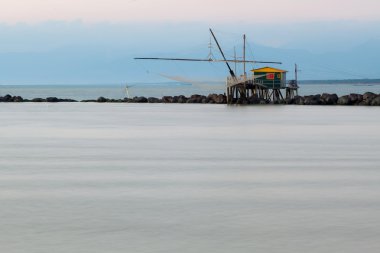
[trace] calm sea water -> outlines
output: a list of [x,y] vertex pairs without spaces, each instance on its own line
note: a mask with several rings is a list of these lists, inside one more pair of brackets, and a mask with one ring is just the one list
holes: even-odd
[[266,252],[340,252],[380,252],[380,107],[260,106],[241,107],[219,105],[111,104],[38,104],[23,104],[0,104],[0,252],[15,253],[82,252],[86,253],[121,252]]
[[[0,97],[8,94],[21,96],[30,99],[39,97],[42,98],[50,97],[69,98],[78,100],[89,99],[96,99],[101,96],[109,98],[120,99],[128,96],[132,97],[136,96],[155,97],[182,95],[189,96],[193,94],[199,94],[206,95],[214,93],[222,94],[225,93],[225,84],[214,85],[193,85],[177,83],[167,83],[165,84],[159,83],[157,84],[128,84],[128,95],[126,91],[126,85],[116,85],[112,84],[108,85],[0,85]],[[373,84],[369,85],[365,84],[310,84],[304,85],[300,84],[299,95],[312,95],[324,93],[337,93],[339,96],[354,93],[358,93],[362,94],[368,91],[380,94],[380,84]]]

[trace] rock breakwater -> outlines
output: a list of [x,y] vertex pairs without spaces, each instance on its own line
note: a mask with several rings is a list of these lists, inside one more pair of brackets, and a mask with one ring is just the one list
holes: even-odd
[[[182,104],[188,103],[189,104],[227,104],[227,97],[223,94],[211,94],[207,96],[197,94],[187,97],[182,95],[178,96],[165,96],[161,98],[149,97],[143,97],[143,96],[131,98],[117,99],[111,99],[103,97],[99,97],[98,99],[84,100],[79,101],[72,99],[63,99],[55,97],[25,99],[20,96],[13,96],[9,95],[0,96],[0,102],[15,102],[13,103],[30,102],[38,103],[45,102],[51,103],[68,102],[82,102],[89,103],[87,102],[102,103],[164,103],[171,104],[175,103]],[[335,105],[356,106],[354,105],[363,106],[380,106],[380,94],[376,94],[371,92],[367,92],[363,94],[353,94],[345,95],[340,97],[335,94],[329,94],[325,93],[321,94],[306,96],[297,96],[291,99],[287,99],[280,101],[273,102],[266,99],[261,99],[255,96],[244,99],[240,98],[235,100],[232,104],[244,105],[267,104],[277,104],[300,105]]]

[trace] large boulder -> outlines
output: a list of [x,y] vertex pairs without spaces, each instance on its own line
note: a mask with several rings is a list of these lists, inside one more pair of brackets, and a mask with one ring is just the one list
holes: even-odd
[[196,95],[192,95],[187,101],[187,103],[202,103],[202,100],[207,97],[201,95],[195,94]]
[[20,96],[14,96],[13,98],[13,102],[22,102],[25,100]]
[[338,98],[337,94],[331,94],[325,93],[323,94],[322,94],[321,98],[321,102],[326,105],[335,105],[337,103],[338,99]]
[[46,100],[41,98],[34,98],[30,101],[35,102],[46,102]]
[[173,97],[169,96],[166,96],[162,97],[162,102],[165,103],[172,103],[173,99]]
[[147,103],[148,101],[149,100],[145,97],[141,96],[142,97],[135,97],[133,98],[133,102],[138,103]]
[[50,97],[46,98],[46,101],[51,103],[55,103],[59,102],[58,98],[56,97]]
[[376,97],[372,100],[371,105],[374,106],[380,106],[380,95]]
[[363,100],[363,96],[360,94],[350,94],[348,97],[350,101],[351,104],[353,105],[361,103]]
[[304,105],[304,101],[305,101],[304,97],[300,96],[295,96],[294,100],[294,104],[300,105]]
[[209,103],[216,103],[216,102],[218,99],[218,95],[216,94],[209,94],[207,98],[209,99]]
[[178,101],[179,97],[177,96],[173,96],[172,99],[172,103],[178,103]]
[[186,103],[188,99],[186,96],[180,95],[179,97],[178,95],[177,103]]
[[211,94],[207,96],[209,103],[222,104],[226,104],[227,102],[227,97],[225,95],[221,94]]
[[218,100],[215,102],[218,104],[226,104],[227,102],[227,96],[223,94],[219,94],[218,96]]
[[371,92],[367,92],[363,94],[363,100],[371,100],[377,97],[377,95]]
[[103,103],[107,102],[107,99],[103,97],[99,97],[97,100],[98,103]]
[[159,103],[162,101],[160,99],[153,97],[149,97],[148,99],[148,103]]
[[77,100],[71,99],[59,99],[58,98],[59,102],[79,102]]
[[124,100],[118,99],[108,99],[107,102],[112,103],[120,103]]
[[134,102],[133,98],[124,98],[124,102],[127,103],[134,103]]
[[4,96],[3,99],[4,102],[13,102],[13,97],[10,95],[8,94]]
[[202,97],[201,102],[203,104],[205,104],[209,102],[209,99],[206,97]]
[[304,104],[307,105],[317,105],[321,104],[320,97],[321,99],[321,95],[318,94],[318,95],[305,96],[304,100]]
[[346,96],[339,97],[338,101],[337,102],[338,105],[352,105],[351,101],[348,95],[344,95]]
[[359,104],[364,105],[370,105],[372,104],[372,100],[377,97],[377,95],[371,92],[367,92],[363,94],[363,101]]
[[215,103],[220,104],[226,104],[227,102],[227,96],[223,94],[218,94],[220,95],[216,95],[218,96],[214,99]]

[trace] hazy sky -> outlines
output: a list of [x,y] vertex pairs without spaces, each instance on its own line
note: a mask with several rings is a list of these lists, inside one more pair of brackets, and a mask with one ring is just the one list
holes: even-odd
[[4,0],[0,0],[0,84],[51,83],[98,83],[117,82],[124,80],[157,79],[150,73],[157,72],[188,76],[207,75],[215,71],[217,77],[224,77],[226,73],[225,66],[221,65],[205,67],[198,64],[193,65],[135,62],[132,57],[156,56],[175,57],[206,57],[208,53],[209,34],[208,27],[213,28],[225,51],[231,56],[235,47],[240,54],[242,50],[242,33],[247,34],[249,44],[249,57],[257,60],[284,61],[283,68],[291,70],[295,61],[302,67],[301,79],[380,78],[380,70],[377,66],[380,55],[380,0],[201,0]]
[[0,22],[6,23],[29,22],[38,22],[50,20],[81,20],[85,22],[101,22],[106,21],[110,22],[133,21],[171,21],[182,22],[196,21],[213,23],[218,22],[247,22],[268,21],[272,22],[295,21],[348,20],[379,20],[380,0],[273,0],[269,1],[259,0],[234,0],[230,1],[212,0],[108,0],[0,0]]

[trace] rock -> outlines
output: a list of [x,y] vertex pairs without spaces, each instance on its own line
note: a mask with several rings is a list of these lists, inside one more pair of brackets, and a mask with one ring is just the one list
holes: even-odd
[[380,95],[376,97],[372,100],[371,105],[374,106],[380,106]]
[[363,96],[359,94],[350,94],[348,97],[350,101],[350,105],[351,103],[352,105],[361,103],[363,100]]
[[188,98],[182,95],[181,94],[178,98],[177,102],[180,103],[186,103],[188,99]]
[[178,101],[179,97],[177,96],[173,96],[172,99],[172,103],[178,103]]
[[59,102],[79,102],[77,100],[71,99],[59,99]]
[[344,96],[343,96],[338,99],[337,104],[340,105],[351,105],[351,101],[348,95]]
[[35,102],[44,102],[47,101],[41,98],[34,98],[30,101]]
[[110,103],[118,103],[122,102],[122,100],[116,99],[107,99],[107,102]]
[[202,103],[202,101],[205,97],[201,95],[195,94],[196,95],[193,95],[189,98],[192,99],[196,102],[194,103]]
[[300,105],[304,105],[304,99],[305,101],[304,97],[300,96],[295,96],[294,101],[295,104]]
[[13,102],[22,102],[25,100],[20,96],[14,96],[13,98]]
[[148,103],[159,103],[162,101],[160,99],[153,97],[149,97],[148,99]]
[[371,92],[367,92],[363,94],[363,100],[361,104],[362,105],[370,105],[372,104],[372,100],[377,97],[377,95]]
[[103,97],[99,97],[96,101],[99,103],[103,103],[107,102],[107,99]]
[[4,102],[13,102],[12,96],[8,94],[4,96],[3,99]]
[[46,97],[46,102],[52,103],[56,103],[59,102],[58,98],[54,97],[48,97],[47,99]]
[[210,104],[210,101],[214,102],[212,103],[221,104],[226,104],[227,101],[227,97],[225,95],[219,94],[211,94],[207,97]]
[[171,96],[165,96],[163,97],[162,98],[162,102],[165,103],[172,103],[173,99]]
[[321,104],[320,98],[322,97],[319,95],[313,95],[311,96],[305,96],[304,99],[304,104],[307,105],[317,105]]
[[324,93],[323,95],[322,93],[321,100],[322,104],[329,105],[335,105],[337,102],[339,98],[338,98],[337,94],[330,94]]
[[207,96],[209,103],[216,103],[217,97],[219,95],[215,94],[210,94]]
[[199,103],[197,99],[190,98],[185,102],[188,103]]
[[194,94],[196,95],[192,95],[187,101],[187,103],[202,103],[202,100],[207,97],[203,96],[200,95],[196,94]]
[[377,95],[371,92],[367,92],[363,94],[363,100],[368,101],[366,100],[371,100],[377,97]]
[[[297,96],[292,99],[288,98],[282,101],[276,101],[272,104],[286,104],[309,105],[333,105],[337,104],[342,105],[372,105],[376,106],[380,105],[380,94],[378,95],[371,92],[367,92],[362,95],[353,93],[345,96],[339,97],[335,94],[331,94],[325,93],[321,95]],[[83,100],[80,102],[96,102],[103,103],[107,102],[112,103],[188,103],[217,104],[227,104],[227,99],[226,95],[220,94],[210,94],[206,96],[195,94],[188,98],[184,95],[174,96],[165,96],[161,99],[153,97],[145,98],[147,97],[135,97],[132,99],[128,98],[120,99],[108,99],[104,97],[100,97],[95,100]],[[8,94],[2,97],[0,95],[0,102],[48,102],[52,103],[61,102],[79,102],[72,99],[62,99],[55,97],[49,97],[45,99],[39,98],[35,98],[30,100],[24,99],[20,96],[12,96]],[[246,98],[233,99],[230,104],[267,104],[272,103],[268,100],[260,99],[255,95],[250,96],[252,97]]]
[[148,101],[148,99],[142,96],[140,97],[134,97],[133,100],[135,103],[147,103]]
[[221,95],[218,95],[218,100],[215,102],[218,104],[226,104],[227,102],[227,96],[223,94],[219,94]]

